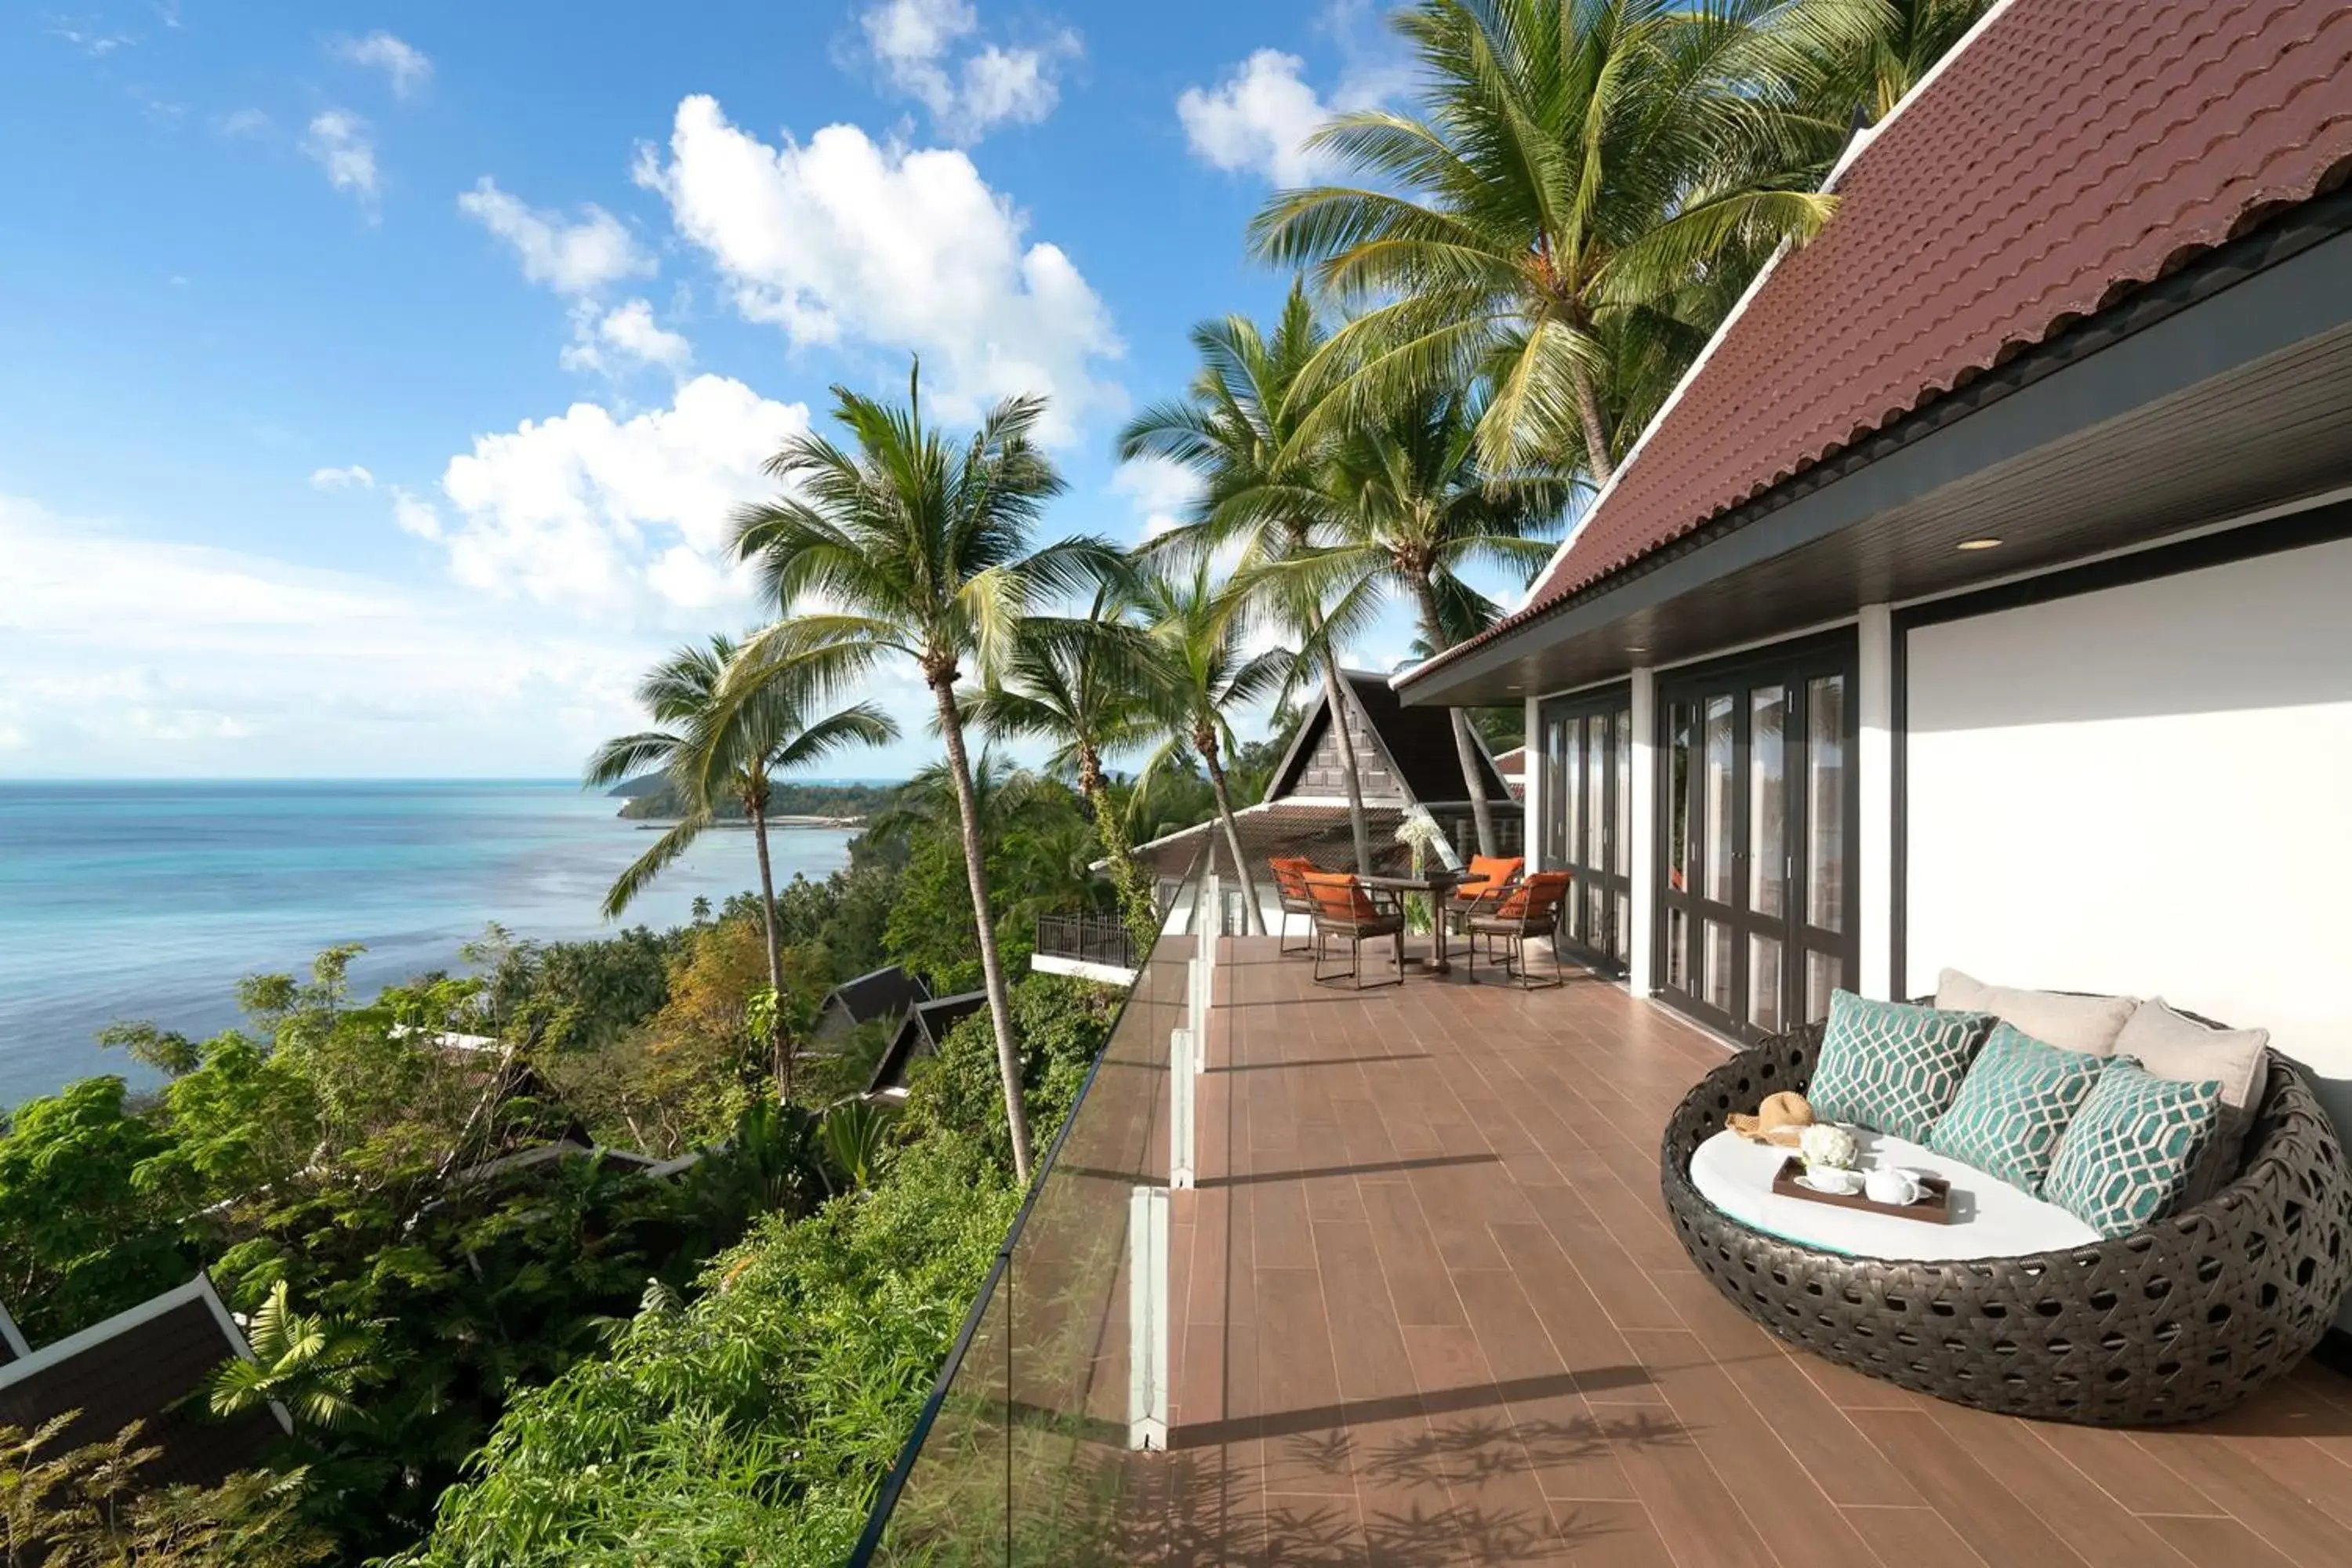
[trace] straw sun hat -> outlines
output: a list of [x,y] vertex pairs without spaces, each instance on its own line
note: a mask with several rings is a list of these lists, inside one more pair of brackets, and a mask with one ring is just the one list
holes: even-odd
[[1730,1129],[1750,1141],[1790,1148],[1797,1147],[1804,1129],[1815,1121],[1811,1108],[1803,1096],[1789,1090],[1773,1093],[1763,1100],[1756,1115],[1733,1114],[1727,1118]]

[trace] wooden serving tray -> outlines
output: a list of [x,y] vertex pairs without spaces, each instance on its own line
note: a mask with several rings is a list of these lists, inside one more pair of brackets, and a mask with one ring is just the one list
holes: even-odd
[[1949,1205],[1950,1184],[1946,1178],[1930,1175],[1922,1177],[1923,1197],[1914,1204],[1897,1206],[1874,1202],[1863,1194],[1843,1194],[1818,1191],[1796,1181],[1805,1167],[1801,1159],[1793,1155],[1785,1160],[1775,1175],[1770,1189],[1777,1194],[1832,1206],[1873,1212],[1919,1222],[1947,1225],[1953,1223]]

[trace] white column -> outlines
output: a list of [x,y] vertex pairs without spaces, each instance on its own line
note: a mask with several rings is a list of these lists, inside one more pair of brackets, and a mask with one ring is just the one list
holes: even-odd
[[1860,995],[1890,999],[1904,978],[1892,973],[1894,813],[1894,689],[1893,634],[1889,606],[1879,605],[1861,608],[1858,626],[1859,818],[1849,902],[1857,924],[1860,971],[1853,980]]
[[1170,1199],[1166,1190],[1139,1185],[1131,1190],[1129,1244],[1129,1338],[1130,1404],[1129,1445],[1132,1449],[1166,1450],[1170,1411],[1170,1321],[1171,1268]]
[[1631,916],[1633,927],[1629,942],[1628,987],[1637,996],[1647,995],[1657,988],[1653,938],[1655,922],[1655,890],[1660,862],[1656,791],[1656,685],[1654,670],[1644,666],[1631,672]]
[[1524,700],[1522,778],[1523,851],[1528,870],[1545,869],[1541,862],[1540,803],[1543,737],[1539,726],[1539,700],[1531,695]]

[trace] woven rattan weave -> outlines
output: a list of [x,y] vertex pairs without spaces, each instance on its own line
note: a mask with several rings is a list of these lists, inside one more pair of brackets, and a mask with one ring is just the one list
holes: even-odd
[[2318,1345],[2352,1279],[2352,1176],[2336,1132],[2300,1069],[2275,1055],[2238,1178],[2210,1199],[2115,1242],[2012,1258],[1948,1262],[1878,1261],[1827,1252],[1764,1234],[1717,1211],[1689,1183],[1691,1154],[1735,1112],[1753,1112],[1769,1092],[1807,1088],[1820,1047],[1821,1025],[1764,1040],[1707,1074],[1685,1097],[1666,1127],[1661,1153],[1664,1197],[1682,1243],[1696,1264],[1736,1306],[1784,1339],[1846,1366],[1921,1393],[1997,1412],[2089,1425],[2145,1426],[2195,1420],[2221,1411],[2285,1373]]

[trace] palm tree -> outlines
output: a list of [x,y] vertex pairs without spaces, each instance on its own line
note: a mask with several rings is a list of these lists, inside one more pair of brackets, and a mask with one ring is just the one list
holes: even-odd
[[[849,450],[816,432],[793,438],[766,466],[788,494],[739,514],[736,544],[740,559],[757,563],[786,618],[751,640],[736,686],[755,692],[769,669],[788,669],[814,649],[827,649],[858,667],[892,654],[910,660],[931,692],[958,802],[963,847],[1017,1174],[1025,1184],[1031,1163],[1019,1055],[988,894],[988,877],[956,684],[968,659],[985,676],[1004,667],[1019,620],[1043,597],[1079,594],[1125,571],[1115,549],[1097,540],[1076,536],[1031,552],[1031,533],[1063,480],[1032,438],[1045,405],[1041,397],[1010,397],[991,409],[969,441],[955,445],[920,420],[919,363],[902,409],[835,386],[834,416],[852,439]],[[793,614],[806,599],[823,600],[826,607]]]
[[1874,124],[1885,119],[1901,100],[1986,13],[1992,0],[1879,0],[1879,23],[1830,60],[1818,93],[1818,113],[1824,119],[1841,122],[1856,110]]
[[211,1376],[207,1399],[213,1415],[228,1418],[275,1402],[307,1426],[324,1433],[346,1427],[362,1419],[355,1397],[363,1385],[380,1380],[368,1334],[320,1315],[303,1314],[291,1307],[287,1281],[280,1279],[253,1315],[246,1335],[253,1358],[231,1358]]
[[1123,917],[1139,942],[1148,942],[1160,920],[1153,888],[1142,876],[1127,837],[1123,816],[1113,805],[1103,764],[1105,756],[1137,748],[1152,731],[1157,649],[1147,635],[1129,619],[1124,591],[1106,584],[1084,617],[1032,616],[1021,622],[1003,668],[987,687],[962,699],[966,720],[996,739],[1042,738],[1055,744],[1049,766],[1076,776],[1118,892]]
[[[1333,502],[1332,542],[1258,569],[1261,577],[1299,576],[1314,596],[1392,590],[1412,603],[1425,648],[1439,652],[1493,623],[1497,607],[1460,575],[1465,566],[1500,566],[1524,580],[1547,559],[1552,547],[1539,535],[1551,531],[1569,488],[1562,480],[1538,474],[1487,475],[1477,460],[1478,408],[1465,394],[1419,396],[1377,418],[1350,426],[1331,454],[1322,480]],[[1457,754],[1473,808],[1481,854],[1496,855],[1498,842],[1469,712],[1459,707],[1449,710]]]
[[1794,111],[1830,59],[1843,58],[1870,29],[1876,4],[1845,0],[1421,0],[1394,16],[1427,81],[1418,115],[1370,109],[1335,117],[1309,142],[1360,174],[1363,183],[1278,192],[1251,223],[1251,246],[1282,267],[1314,265],[1318,285],[1339,304],[1366,307],[1320,349],[1310,377],[1344,394],[1323,403],[1326,421],[1425,390],[1486,384],[1479,447],[1490,472],[1541,463],[1580,468],[1595,486],[1606,484],[1624,451],[1630,389],[1612,385],[1612,369],[1644,360],[1643,340],[1700,341],[1707,325],[1680,316],[1693,278],[1751,268],[1776,243],[1810,237],[1830,215],[1832,198],[1808,188],[1843,130]]
[[1213,590],[1207,560],[1196,560],[1187,571],[1162,573],[1148,578],[1141,586],[1141,607],[1162,650],[1160,707],[1174,731],[1144,766],[1142,780],[1149,781],[1188,748],[1199,759],[1211,784],[1217,814],[1255,930],[1264,935],[1263,914],[1239,836],[1224,761],[1236,747],[1228,712],[1261,701],[1286,688],[1293,679],[1294,655],[1276,647],[1247,658],[1243,655],[1235,600]]
[[[1238,544],[1244,565],[1260,564],[1311,547],[1329,505],[1318,482],[1318,453],[1303,433],[1316,410],[1302,375],[1326,343],[1302,285],[1295,284],[1271,338],[1240,315],[1195,326],[1191,336],[1202,363],[1185,399],[1151,405],[1137,416],[1120,434],[1121,458],[1159,458],[1189,468],[1205,482],[1190,522],[1150,542],[1150,553],[1200,560],[1222,546]],[[1371,605],[1365,599],[1328,605],[1313,595],[1268,595],[1248,607],[1254,615],[1291,626],[1300,639],[1300,656],[1318,669],[1341,757],[1358,871],[1369,874],[1371,854],[1349,702],[1343,694],[1338,651],[1346,634],[1360,626]]]
[[[603,787],[659,769],[678,801],[681,818],[615,879],[603,908],[607,918],[616,918],[718,818],[722,794],[739,805],[751,829],[758,868],[770,989],[781,1000],[782,977],[767,816],[773,778],[820,761],[853,745],[881,745],[898,737],[895,723],[874,705],[863,702],[811,721],[807,710],[842,661],[819,649],[773,671],[752,700],[730,702],[723,693],[728,669],[741,649],[732,639],[716,635],[704,646],[681,647],[653,668],[639,686],[638,696],[659,728],[614,738],[600,746],[586,766],[586,784]],[[781,1098],[792,1098],[793,1061],[779,1006],[769,1013],[768,1040]]]

